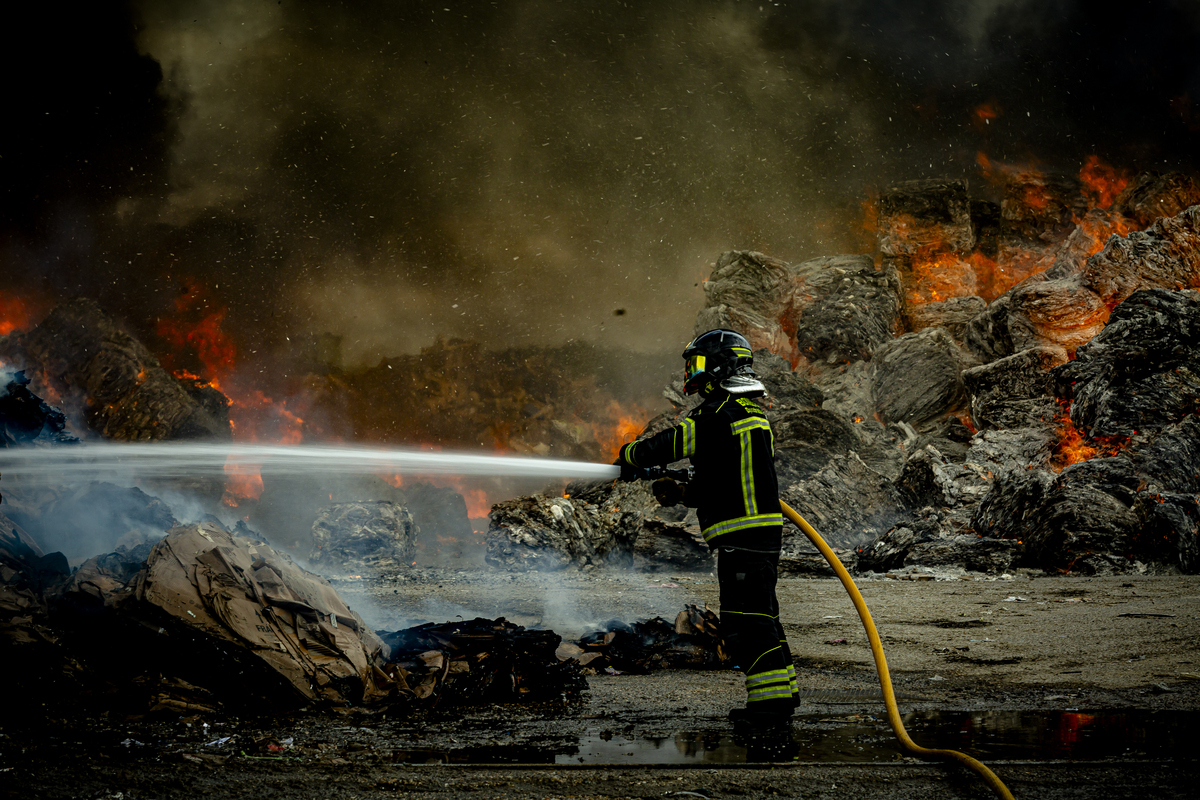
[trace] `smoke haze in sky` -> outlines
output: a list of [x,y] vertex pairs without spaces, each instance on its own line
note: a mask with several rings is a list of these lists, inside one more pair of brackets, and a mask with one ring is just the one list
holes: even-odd
[[757,249],[789,261],[864,249],[859,209],[869,192],[903,179],[977,176],[976,156],[1073,174],[1093,154],[1122,169],[1196,169],[1200,164],[1200,6],[1186,2],[1129,2],[1116,20],[1083,0],[700,2],[693,0],[325,3],[145,0],[138,2],[21,9],[15,12],[5,74],[17,77],[0,149],[4,209],[0,243],[10,292],[28,292],[46,304],[77,294],[90,295],[146,333],[198,284],[213,307],[229,306],[223,323],[244,349],[286,353],[291,335],[339,334],[348,363],[366,363],[426,346],[440,333],[505,346],[584,340],[649,352],[676,352],[690,332],[712,261],[727,249]]

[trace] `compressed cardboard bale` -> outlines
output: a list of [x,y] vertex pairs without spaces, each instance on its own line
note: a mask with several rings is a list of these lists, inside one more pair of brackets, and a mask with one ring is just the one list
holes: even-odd
[[1039,242],[1060,241],[1068,235],[1074,226],[1074,220],[1086,213],[1086,199],[1080,191],[1078,179],[1031,172],[1010,175],[1004,185],[1004,194],[1001,203],[1001,223],[1004,234]]
[[1128,458],[1118,457],[1086,460],[1066,467],[1048,488],[1037,513],[1031,516],[1021,538],[1033,562],[1046,570],[1087,574],[1111,574],[1131,571],[1136,536],[1143,524],[1133,507],[1140,480]]
[[905,422],[916,425],[944,415],[958,408],[966,398],[960,374],[969,360],[945,329],[929,328],[917,333],[907,334],[879,348],[874,359],[875,370],[872,382],[872,391],[879,418],[884,422]]
[[969,397],[972,421],[980,429],[1016,428],[1026,426],[1035,421],[1051,421],[1056,414],[1057,405],[1054,399],[1055,379],[1051,369],[1067,362],[1067,353],[1060,347],[1042,346],[1028,349],[993,362],[963,370],[962,378]]
[[25,356],[58,382],[59,393],[82,392],[85,397],[88,427],[106,438],[124,441],[199,439],[229,440],[232,435],[228,414],[228,399],[215,389],[190,381],[182,381],[170,375],[150,352],[92,300],[76,299],[57,306],[39,325],[19,338]]
[[[378,670],[384,658],[384,645],[325,580],[304,570],[266,544],[235,535],[210,523],[174,528],[151,552],[133,584],[136,603],[122,607],[123,613],[155,620],[186,648],[187,662],[182,651],[170,665],[175,675],[229,698],[242,691],[245,703],[268,701],[290,706],[316,701],[336,706],[367,704],[384,700],[391,688]],[[228,668],[230,661],[240,667],[235,673]]]
[[772,425],[775,438],[776,466],[781,484],[807,479],[827,465],[834,457],[862,449],[866,443],[858,433],[857,426],[842,415],[825,409],[790,411],[777,419]]
[[1100,252],[1088,259],[1080,274],[1080,283],[1095,293],[1106,307],[1112,309],[1140,289],[1159,288],[1174,290],[1200,287],[1200,205],[1191,207],[1172,217],[1159,218],[1148,230],[1131,232],[1127,237],[1113,237]]
[[929,302],[974,295],[979,292],[980,280],[973,263],[967,259],[976,242],[966,181],[920,180],[903,183],[882,193],[879,200],[879,248],[885,267],[898,269],[909,311]]
[[941,301],[931,302],[907,309],[911,333],[931,327],[940,327],[946,329],[960,344],[965,343],[965,336],[968,323],[986,309],[987,304],[981,296],[960,296]]
[[[890,480],[864,462],[856,453],[852,452],[847,455],[834,457],[827,466],[809,478],[780,486],[780,496],[814,527],[831,546],[848,549],[865,545],[890,528],[905,509],[905,502]],[[785,548],[791,553],[804,537],[790,525],[785,530]]]
[[1160,173],[1151,171],[1142,173],[1125,187],[1114,203],[1114,209],[1122,215],[1133,219],[1144,229],[1160,218],[1176,216],[1189,207],[1200,203],[1200,182],[1195,177],[1176,172]]
[[794,332],[799,354],[809,361],[838,364],[871,359],[874,351],[898,333],[903,302],[900,278],[894,267],[877,270],[869,256],[839,256],[814,259],[801,264],[795,269],[801,278],[794,292],[786,323]]
[[786,358],[794,354],[794,346],[781,321],[788,304],[794,280],[791,266],[780,260],[754,251],[728,251],[719,257],[709,279],[704,283],[705,307],[697,316],[694,331],[696,335],[712,329],[726,328],[738,331],[749,340],[753,349],[765,348]]
[[[629,566],[632,562],[632,553],[644,509],[654,503],[647,481],[640,482],[611,484],[611,490],[595,497],[600,505],[578,496],[563,497],[540,494],[516,498],[496,504],[490,513],[485,561],[490,564],[510,569],[552,571],[574,566],[581,568],[608,565]],[[573,483],[566,494],[579,491]]]
[[1054,280],[1033,280],[1014,287],[1009,296],[1009,302],[1014,312],[1008,318],[1008,335],[1011,350],[1015,352],[1042,345],[1051,345],[1061,347],[1071,354],[1101,331],[1107,322],[1109,309],[1096,293],[1083,286],[1074,277]]
[[313,548],[309,555],[309,561],[315,568],[334,571],[391,570],[407,567],[413,561],[418,530],[408,509],[400,504],[388,501],[367,501],[335,504],[320,509],[312,526]]
[[1106,329],[1078,350],[1076,359],[1054,370],[1059,394],[1071,401],[1071,421],[1090,437],[1129,437],[1139,432],[1158,430],[1200,410],[1200,293],[1193,291],[1171,291],[1156,289],[1137,292],[1115,309]]

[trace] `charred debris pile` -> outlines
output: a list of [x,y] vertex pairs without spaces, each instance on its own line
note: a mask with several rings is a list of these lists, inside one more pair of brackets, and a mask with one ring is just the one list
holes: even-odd
[[[824,257],[794,265],[757,252],[729,251],[717,260],[694,331],[726,326],[744,332],[756,347],[756,370],[769,390],[766,409],[774,430],[782,496],[828,539],[851,569],[882,572],[917,565],[1000,573],[1017,567],[1085,574],[1200,570],[1200,421],[1195,414],[1200,391],[1200,183],[1184,175],[1148,173],[1115,188],[1085,170],[1077,180],[1030,174],[1003,175],[1001,202],[973,200],[964,181],[916,181],[885,191],[874,205],[878,254]],[[496,505],[491,516],[488,562],[513,569],[600,564],[705,563],[695,518],[687,508],[659,508],[644,485],[574,485],[561,495],[527,496]],[[822,573],[828,568],[798,531],[786,531],[783,570]],[[646,427],[645,437],[673,423],[693,404],[676,381],[663,392],[672,407]]]
[[643,672],[664,666],[714,669],[722,664],[717,617],[709,610],[688,606],[671,625],[657,618],[631,624],[615,621],[573,645],[551,630],[529,630],[497,618],[422,625],[399,631],[372,631],[327,582],[260,539],[208,522],[176,527],[160,540],[94,557],[72,570],[61,553],[47,554],[18,526],[0,515],[0,638],[9,662],[10,707],[40,714],[115,711],[133,716],[157,712],[191,713],[219,711],[277,713],[301,709],[386,709],[409,713],[445,706],[576,699],[587,689],[586,676],[600,669]]

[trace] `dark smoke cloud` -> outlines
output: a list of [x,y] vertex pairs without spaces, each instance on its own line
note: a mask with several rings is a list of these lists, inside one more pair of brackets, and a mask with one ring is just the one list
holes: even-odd
[[505,345],[587,340],[651,351],[675,350],[688,335],[711,261],[726,248],[755,248],[789,260],[861,249],[856,210],[868,191],[897,180],[931,176],[977,177],[976,155],[1072,173],[1093,153],[1122,168],[1197,169],[1200,150],[1200,15],[1192,2],[1128,2],[1116,20],[1089,2],[838,0],[811,2],[447,2],[262,3],[145,1],[128,7],[95,4],[73,14],[27,10],[19,26],[31,43],[5,71],[21,76],[3,141],[5,262],[16,271],[11,282],[55,296],[89,293],[148,332],[192,281],[204,282],[245,350],[285,353],[291,336],[328,331],[341,335],[348,360],[365,362],[424,346],[441,333]]

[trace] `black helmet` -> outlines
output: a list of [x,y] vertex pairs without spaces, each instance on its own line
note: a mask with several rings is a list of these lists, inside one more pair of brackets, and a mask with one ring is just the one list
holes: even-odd
[[694,394],[707,384],[719,382],[737,374],[749,372],[753,362],[751,346],[745,337],[734,331],[723,329],[715,329],[702,334],[694,339],[685,349],[682,355],[685,360],[685,380],[684,391],[686,395]]

